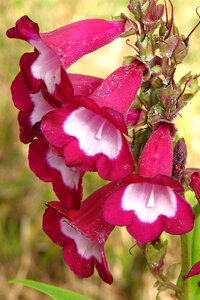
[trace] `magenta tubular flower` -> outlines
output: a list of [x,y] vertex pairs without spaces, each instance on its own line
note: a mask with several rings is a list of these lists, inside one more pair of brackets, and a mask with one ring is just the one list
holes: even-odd
[[[48,142],[52,145],[59,148],[64,147],[64,154],[67,166],[75,166],[84,171],[97,171],[102,178],[109,180],[113,180],[122,178],[134,170],[134,163],[130,148],[127,141],[122,133],[127,134],[126,117],[129,108],[140,86],[142,78],[143,68],[138,65],[138,63],[134,63],[133,65],[121,67],[115,71],[106,79],[102,83],[89,98],[76,96],[66,100],[67,107],[49,113],[42,119],[41,128],[43,133]],[[69,101],[72,103],[70,107]]]
[[76,168],[70,168],[66,166],[64,158],[53,153],[48,144],[41,140],[36,139],[30,144],[29,151],[29,165],[31,170],[42,180],[46,182],[51,182],[55,193],[63,206],[68,209],[79,209],[82,196],[82,181],[83,173]]
[[71,269],[76,274],[81,277],[88,277],[92,275],[94,271],[94,266],[95,266],[101,278],[107,283],[112,284],[112,276],[109,272],[104,252],[104,244],[114,227],[106,222],[103,217],[102,207],[106,195],[112,192],[113,183],[111,183],[98,190],[84,201],[83,202],[80,211],[70,210],[64,210],[59,202],[53,202],[47,203],[48,208],[45,212],[43,220],[43,229],[50,238],[57,244],[63,248],[63,254],[65,262]]
[[193,228],[194,218],[194,214],[190,205],[179,193],[184,191],[182,185],[171,177],[173,152],[172,146],[172,142],[170,134],[171,126],[161,123],[158,129],[152,135],[146,144],[139,160],[138,174],[129,175],[116,184],[116,190],[107,199],[104,206],[104,217],[107,222],[114,225],[126,226],[129,233],[137,240],[141,243],[146,243],[158,238],[163,231],[173,234],[183,234],[189,231]]
[[50,94],[53,94],[56,84],[60,83],[60,66],[67,68],[85,54],[92,52],[116,39],[124,30],[124,22],[120,21],[107,21],[99,19],[92,19],[79,21],[65,26],[48,33],[39,33],[39,26],[28,18],[28,16],[23,16],[16,22],[16,26],[7,31],[7,36],[10,38],[15,38],[24,40],[31,44],[36,49],[34,53],[25,54],[22,58],[20,64],[22,72],[27,85],[32,92],[35,93],[39,91],[42,79],[45,83]]
[[18,74],[12,84],[11,89],[13,101],[16,108],[20,110],[18,117],[20,128],[20,140],[24,143],[28,143],[32,141],[34,137],[41,133],[37,131],[37,125],[45,114],[58,108],[62,107],[62,102],[56,98],[60,97],[64,92],[65,97],[69,97],[73,95],[80,95],[88,96],[101,84],[103,80],[99,78],[91,76],[76,74],[68,74],[61,68],[61,79],[59,84],[56,84],[55,90],[53,96],[48,93],[44,81],[40,90],[36,94],[31,93],[24,82],[23,77],[21,72]]

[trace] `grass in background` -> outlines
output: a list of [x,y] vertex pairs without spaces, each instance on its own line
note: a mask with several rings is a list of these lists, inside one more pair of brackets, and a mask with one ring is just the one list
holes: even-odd
[[[0,81],[1,85],[0,92],[0,184],[0,262],[0,300],[30,300],[35,299],[44,300],[49,298],[19,285],[8,285],[7,281],[16,278],[26,278],[68,288],[91,297],[97,300],[131,300],[155,299],[155,292],[152,288],[154,281],[146,267],[145,260],[137,249],[133,247],[131,256],[128,250],[136,243],[127,233],[125,229],[115,229],[108,240],[106,248],[110,269],[114,277],[114,284],[109,286],[101,282],[96,274],[88,279],[79,279],[64,265],[61,248],[53,244],[41,230],[42,216],[45,207],[44,203],[55,199],[50,184],[44,183],[35,177],[28,168],[27,155],[28,146],[20,144],[18,137],[17,111],[13,106],[10,93],[10,84],[19,71],[18,63],[21,56],[25,51],[32,51],[31,47],[22,41],[10,40],[5,37],[5,31],[10,27],[14,26],[16,20],[25,14],[40,24],[41,32],[49,31],[71,22],[86,18],[105,18],[109,19],[111,15],[117,15],[123,12],[127,13],[126,5],[129,1],[119,0],[86,0],[78,0],[74,1],[66,0],[29,0],[25,1],[19,0],[0,0],[0,18],[1,22],[0,37]],[[105,77],[122,64],[122,55],[134,55],[133,50],[125,45],[125,40],[119,40],[83,58],[71,67],[69,71]],[[177,121],[177,127],[183,129],[188,146],[188,167],[200,167],[200,135],[197,129],[200,128],[200,114],[199,94],[195,99],[184,109]],[[174,0],[175,20],[183,34],[187,35],[197,22],[198,18],[195,13],[195,9],[199,4],[197,0],[191,0],[184,3],[180,0]],[[190,55],[186,59],[184,65],[179,67],[177,74],[177,79],[190,69],[198,74],[200,62],[198,44],[199,29],[191,36],[190,46],[191,44]],[[84,180],[85,184],[84,193],[85,197],[104,183],[97,175],[88,174]],[[169,252],[166,259],[169,264],[179,260],[179,242],[177,237],[170,237],[169,244]],[[177,276],[179,267],[175,267],[173,277]],[[169,299],[166,295],[164,299]]]

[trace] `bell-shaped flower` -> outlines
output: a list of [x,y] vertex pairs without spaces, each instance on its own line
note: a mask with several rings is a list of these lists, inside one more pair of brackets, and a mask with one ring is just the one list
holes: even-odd
[[24,82],[23,77],[21,72],[18,74],[12,84],[11,89],[12,96],[15,107],[20,110],[18,118],[19,123],[20,127],[20,140],[24,143],[28,143],[32,141],[34,137],[41,133],[38,132],[39,126],[36,125],[40,123],[41,119],[46,113],[62,106],[62,102],[57,99],[61,93],[65,93],[65,97],[70,97],[72,94],[77,95],[83,95],[88,96],[102,83],[102,79],[96,77],[84,75],[76,74],[67,74],[62,67],[61,70],[61,80],[59,84],[56,84],[55,90],[53,95],[49,94],[44,83],[39,91],[35,94],[31,93]]
[[[143,69],[137,62],[132,65],[121,67],[115,71],[107,78],[103,82],[94,92],[89,98],[75,96],[66,100],[66,107],[49,113],[42,119],[41,128],[44,135],[48,142],[52,145],[59,148],[64,148],[65,161],[68,166],[75,166],[84,171],[97,171],[102,178],[109,180],[113,180],[122,178],[134,170],[134,162],[129,145],[122,133],[127,134],[126,118],[128,110],[141,84]],[[71,102],[71,107],[68,103]]]
[[84,201],[83,200],[81,208],[79,211],[71,210],[64,210],[59,202],[51,202],[47,203],[48,207],[44,214],[43,223],[43,229],[50,238],[57,244],[63,248],[63,254],[65,262],[75,274],[81,277],[88,277],[92,275],[94,271],[94,266],[95,266],[102,280],[110,284],[112,283],[112,276],[109,272],[104,252],[104,246],[107,239],[114,227],[106,222],[103,217],[103,213],[102,208],[105,197],[105,195],[109,194],[112,190],[113,183],[112,183],[100,189],[93,194]]
[[82,196],[82,181],[83,173],[74,167],[70,168],[66,166],[64,158],[55,154],[50,148],[48,144],[41,140],[36,139],[29,145],[29,165],[31,170],[42,180],[46,182],[51,182],[55,193],[60,201],[62,205],[68,209],[79,209]]
[[108,21],[100,19],[89,19],[76,22],[47,33],[39,33],[39,28],[38,24],[29,19],[28,16],[23,16],[16,22],[16,26],[7,31],[7,36],[10,38],[15,38],[24,40],[31,44],[36,49],[34,53],[26,53],[20,63],[21,69],[23,74],[27,84],[32,93],[37,93],[40,89],[42,79],[45,83],[50,94],[53,94],[56,84],[60,83],[60,66],[67,68],[85,54],[92,52],[116,39],[124,30],[124,21]]
[[137,240],[141,243],[146,243],[158,238],[163,231],[173,234],[183,234],[193,229],[194,214],[190,205],[179,193],[184,192],[184,189],[178,181],[170,177],[172,170],[173,151],[172,140],[170,134],[171,127],[169,124],[161,123],[157,130],[155,130],[147,142],[140,157],[138,169],[138,174],[131,174],[116,183],[116,189],[107,199],[104,206],[104,216],[107,222],[114,225],[126,226],[129,233]]

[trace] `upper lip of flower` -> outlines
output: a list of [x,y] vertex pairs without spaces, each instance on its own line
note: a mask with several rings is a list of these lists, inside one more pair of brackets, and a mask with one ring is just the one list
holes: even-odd
[[94,51],[116,39],[124,30],[124,21],[107,21],[99,19],[90,19],[77,22],[70,24],[48,33],[39,33],[39,26],[28,18],[28,16],[23,16],[16,22],[16,26],[7,30],[7,37],[22,39],[30,43],[36,49],[34,59],[29,66],[23,66],[26,68],[30,68],[29,72],[34,79],[35,80],[44,80],[48,89],[51,94],[54,92],[55,86],[60,80],[60,66],[67,68],[84,55]]

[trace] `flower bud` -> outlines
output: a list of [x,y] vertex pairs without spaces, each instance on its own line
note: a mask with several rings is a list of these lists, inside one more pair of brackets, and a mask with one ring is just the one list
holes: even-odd
[[174,178],[178,180],[180,180],[183,174],[184,173],[187,156],[187,150],[184,138],[182,138],[178,140],[174,149],[173,166],[173,171],[172,173]]
[[150,110],[149,111],[147,118],[147,124],[151,127],[158,121],[164,119],[165,114],[165,110],[164,109],[160,104],[155,104],[157,105],[152,106]]
[[157,240],[146,244],[145,251],[145,255],[149,266],[151,270],[154,274],[163,266],[164,262],[164,258],[166,254],[167,250],[168,241],[167,240],[163,242],[159,239]]

